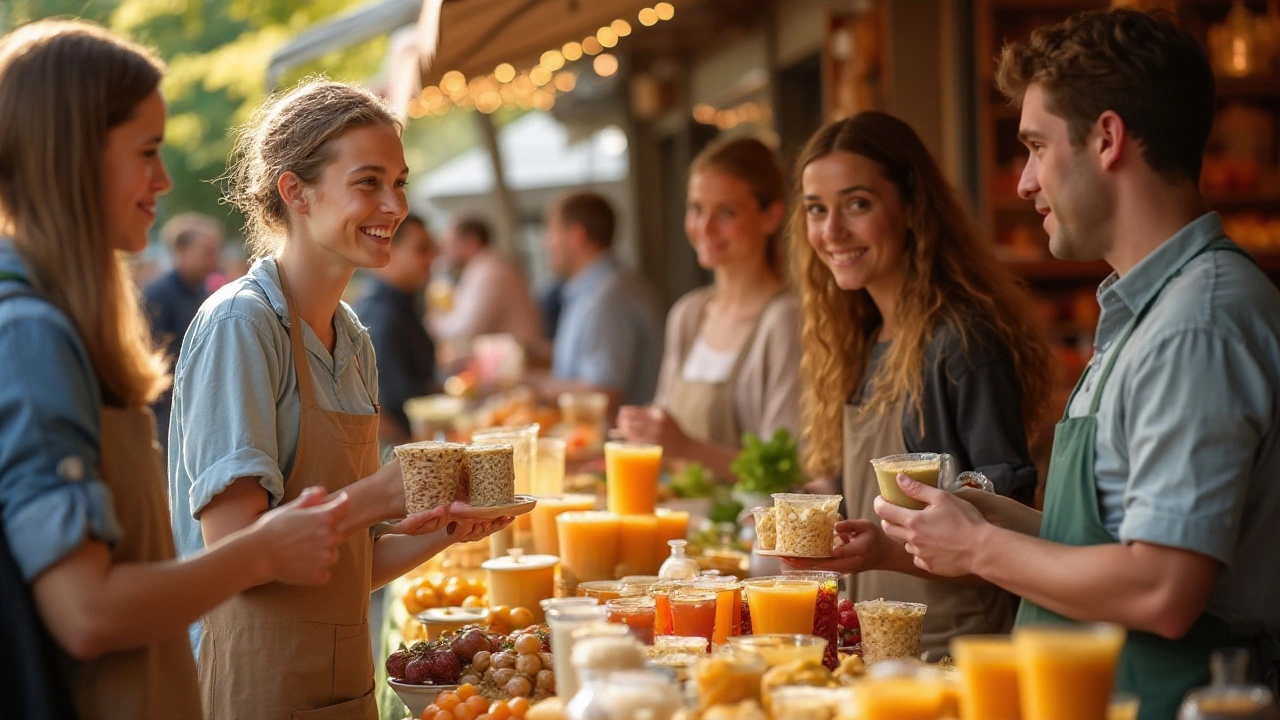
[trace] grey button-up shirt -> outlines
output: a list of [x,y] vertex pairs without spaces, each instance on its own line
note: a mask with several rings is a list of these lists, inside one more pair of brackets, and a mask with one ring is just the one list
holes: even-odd
[[1177,269],[1204,246],[1224,236],[1218,215],[1210,212],[1187,225],[1121,279],[1114,275],[1102,284],[1097,294],[1102,310],[1095,343],[1095,356],[1067,413],[1072,417],[1087,415],[1102,367],[1124,327],[1170,276],[1175,276],[1124,346],[1101,396],[1095,447],[1095,471],[1103,523],[1119,542],[1144,542],[1189,550],[1223,562],[1208,609],[1235,626],[1280,628],[1280,400],[1280,291],[1250,260],[1233,252],[1206,252]]

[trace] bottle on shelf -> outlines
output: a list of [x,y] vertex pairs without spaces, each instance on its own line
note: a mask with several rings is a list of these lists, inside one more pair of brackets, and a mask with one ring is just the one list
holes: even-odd
[[686,540],[668,540],[668,544],[671,548],[671,554],[662,564],[659,571],[659,577],[664,580],[692,580],[699,576],[700,567],[697,561],[686,554],[685,548],[687,544]]

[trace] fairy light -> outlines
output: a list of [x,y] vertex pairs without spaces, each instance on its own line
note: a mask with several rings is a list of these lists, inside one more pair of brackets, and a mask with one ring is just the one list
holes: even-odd
[[586,55],[593,56],[598,54],[603,51],[603,46],[597,38],[596,36],[591,36],[584,39],[582,43],[583,50]]
[[556,74],[553,83],[556,89],[563,93],[571,92],[576,86],[577,79],[575,74],[569,71],[565,71]]
[[602,27],[597,31],[596,38],[604,48],[612,48],[616,46],[618,42],[618,37],[610,27]]
[[632,26],[625,20],[619,19],[610,24],[610,28],[617,37],[628,37],[632,32]]
[[509,63],[502,63],[495,68],[494,72],[494,76],[499,82],[504,84],[509,83],[514,79],[516,72],[514,66]]
[[659,18],[656,12],[653,8],[644,8],[639,12],[638,17],[640,23],[646,27],[655,25],[659,22]]
[[602,53],[593,60],[593,68],[598,75],[606,78],[613,75],[617,72],[619,65],[617,57],[608,53]]
[[533,84],[539,88],[550,83],[552,79],[552,72],[546,68],[541,66],[537,66],[530,70],[529,74],[529,78]]
[[675,10],[674,6],[668,2],[661,2],[654,6],[654,10],[658,18],[659,19],[665,21],[671,20],[674,16]]
[[567,43],[562,47],[561,51],[566,61],[572,62],[580,59],[583,55],[583,49],[581,43],[575,41]]

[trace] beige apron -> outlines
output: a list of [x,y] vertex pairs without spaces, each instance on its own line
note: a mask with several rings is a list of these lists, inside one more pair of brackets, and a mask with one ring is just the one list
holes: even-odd
[[[329,581],[322,586],[298,586],[275,583],[255,587],[216,608],[204,617],[199,672],[208,720],[378,720],[368,621],[372,562],[372,537],[368,531],[354,533],[341,547]],[[283,502],[294,500],[307,486],[320,484],[333,493],[379,469],[377,438],[378,416],[350,414],[326,410],[319,406],[302,338],[304,332],[282,273],[281,282],[290,310],[290,342],[302,401],[300,435],[292,469],[285,482]]]
[[[175,548],[164,491],[165,482],[159,454],[154,417],[150,408],[119,408],[102,407],[101,479],[111,492],[115,512],[125,532],[111,552],[112,564],[174,560]],[[166,639],[140,649],[108,654],[96,660],[77,665],[73,685],[77,711],[82,718],[97,720],[155,718],[200,718],[199,690],[187,632],[179,628]]]
[[730,374],[724,381],[716,383],[690,382],[683,378],[683,367],[697,339],[707,305],[714,295],[712,290],[695,299],[693,308],[678,333],[680,346],[674,349],[680,359],[679,366],[667,389],[666,401],[668,413],[689,436],[696,440],[740,448],[742,432],[738,422],[735,399],[737,379],[768,307],[786,292],[781,291],[767,302],[759,314],[751,331],[739,351]]
[[[947,644],[951,637],[967,634],[1008,633],[1012,627],[1016,605],[1014,596],[994,586],[977,587],[932,581],[906,574],[886,571],[868,571],[852,576],[850,584],[851,596],[856,601],[883,599],[927,604],[922,647],[930,661],[936,661],[948,653]],[[848,517],[880,521],[874,512],[873,502],[880,492],[870,459],[907,452],[902,430],[905,401],[900,401],[884,413],[864,412],[861,407],[846,404],[843,419],[843,439],[844,455],[843,486]]]

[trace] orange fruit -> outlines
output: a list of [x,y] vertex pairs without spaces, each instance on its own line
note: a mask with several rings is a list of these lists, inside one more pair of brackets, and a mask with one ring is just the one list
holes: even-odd
[[485,605],[483,598],[475,595],[471,595],[462,601],[461,606],[465,608],[483,608]]
[[402,596],[401,599],[406,609],[410,615],[415,615],[421,612],[425,609],[419,603],[416,597],[416,592],[417,588],[411,586]]
[[477,715],[486,714],[488,710],[489,704],[488,700],[482,696],[478,695],[470,696],[466,701],[465,704],[473,709]]
[[451,711],[445,710],[441,710],[435,715],[434,720],[456,720],[455,715]]
[[455,720],[475,720],[478,714],[467,704],[461,704],[454,708],[452,712],[454,716]]
[[512,715],[517,718],[524,718],[530,707],[530,702],[525,698],[520,697],[512,699],[507,703]]
[[481,596],[485,595],[487,591],[486,583],[482,578],[471,578],[466,581],[466,586],[472,595]]
[[439,711],[438,706],[433,703],[425,707],[421,715],[421,720],[433,720]]
[[[469,683],[466,683],[459,686],[455,692],[459,699],[465,701],[477,695],[478,691],[475,686]],[[488,704],[486,703],[485,707],[487,710]]]
[[509,606],[504,605],[500,605],[491,609],[490,618],[499,620],[504,623],[509,623],[512,610]]
[[440,603],[440,599],[433,589],[429,586],[423,586],[417,588],[414,592],[415,599],[417,604],[421,609],[416,612],[419,612],[428,609],[439,607]]
[[442,711],[451,711],[461,703],[459,696],[455,693],[446,691],[439,694],[434,702]]
[[501,701],[496,701],[489,707],[489,714],[493,720],[509,720],[511,713],[510,709],[506,703]]
[[532,625],[534,621],[534,617],[532,613],[528,608],[518,607],[511,610],[508,617],[510,625],[513,629],[522,629]]

